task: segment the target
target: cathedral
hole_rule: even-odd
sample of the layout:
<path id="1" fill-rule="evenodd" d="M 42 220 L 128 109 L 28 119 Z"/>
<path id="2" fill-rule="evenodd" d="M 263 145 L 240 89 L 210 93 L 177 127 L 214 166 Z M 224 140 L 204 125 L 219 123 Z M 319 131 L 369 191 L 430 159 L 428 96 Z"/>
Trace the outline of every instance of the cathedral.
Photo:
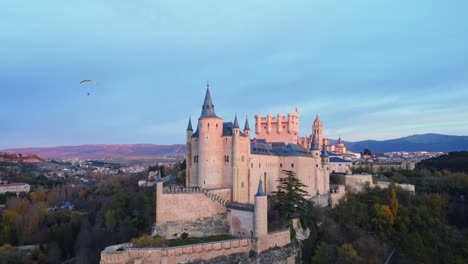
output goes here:
<path id="1" fill-rule="evenodd" d="M 278 179 L 285 176 L 283 170 L 293 171 L 306 187 L 310 199 L 318 195 L 329 193 L 330 160 L 325 144 L 323 144 L 322 123 L 317 115 L 312 127 L 312 137 L 299 137 L 299 114 L 298 110 L 285 116 L 280 114 L 263 116 L 255 115 L 255 135 L 253 139 L 247 118 L 242 130 L 236 115 L 233 122 L 227 122 L 216 114 L 209 87 L 207 87 L 206 93 L 201 112 L 195 132 L 190 119 L 186 133 L 187 153 L 186 186 L 210 190 L 217 189 L 230 189 L 230 194 L 228 199 L 233 202 L 253 204 L 259 178 L 263 183 L 263 192 L 267 194 L 277 190 Z"/>

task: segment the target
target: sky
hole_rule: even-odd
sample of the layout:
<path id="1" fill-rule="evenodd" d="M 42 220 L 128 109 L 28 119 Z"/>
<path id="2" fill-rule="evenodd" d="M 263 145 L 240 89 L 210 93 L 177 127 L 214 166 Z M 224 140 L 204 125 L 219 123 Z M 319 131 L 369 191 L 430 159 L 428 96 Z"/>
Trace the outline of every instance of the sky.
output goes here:
<path id="1" fill-rule="evenodd" d="M 45 1 L 1 0 L 0 5 L 0 149 L 19 147 L 36 147 L 85 144 L 165 144 L 184 143 L 188 117 L 196 121 L 200 114 L 208 79 L 217 115 L 231 122 L 237 112 L 242 124 L 247 115 L 253 128 L 255 114 L 286 114 L 299 108 L 301 135 L 310 134 L 313 120 L 319 114 L 324 126 L 324 136 L 352 141 L 371 139 L 381 140 L 422 133 L 437 133 L 468 136 L 468 0 L 423 1 L 327 0 L 289 1 L 214 1 L 98 0 Z M 78 83 L 85 78 L 99 81 L 96 87 L 84 87 Z"/>

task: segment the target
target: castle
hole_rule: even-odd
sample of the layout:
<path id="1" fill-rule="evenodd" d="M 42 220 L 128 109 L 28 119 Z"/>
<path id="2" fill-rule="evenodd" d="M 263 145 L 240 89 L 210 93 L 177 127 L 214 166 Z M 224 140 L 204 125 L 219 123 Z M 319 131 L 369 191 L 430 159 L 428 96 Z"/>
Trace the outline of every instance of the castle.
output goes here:
<path id="1" fill-rule="evenodd" d="M 106 248 L 101 254 L 101 264 L 130 263 L 185 263 L 202 259 L 206 260 L 233 254 L 241 254 L 248 258 L 252 251 L 258 254 L 268 254 L 277 250 L 289 250 L 280 263 L 293 263 L 298 250 L 291 242 L 291 232 L 289 227 L 275 232 L 268 230 L 268 196 L 277 189 L 279 178 L 284 177 L 283 170 L 293 171 L 304 184 L 309 198 L 318 206 L 334 205 L 344 194 L 344 186 L 330 190 L 329 179 L 330 172 L 334 165 L 323 141 L 322 123 L 317 115 L 312 127 L 313 136 L 299 137 L 299 114 L 298 110 L 285 116 L 279 115 L 255 116 L 255 138 L 251 139 L 251 130 L 247 119 L 242 131 L 236 115 L 233 122 L 224 122 L 223 118 L 217 116 L 208 85 L 195 132 L 190 118 L 186 131 L 187 154 L 186 159 L 186 186 L 182 188 L 163 187 L 163 180 L 159 178 L 156 184 L 156 218 L 153 234 L 170 239 L 181 237 L 185 234 L 191 237 L 201 237 L 220 234 L 232 234 L 236 239 L 176 247 L 144 248 L 136 248 L 129 244 L 117 245 Z M 297 219 L 290 223 L 295 232 L 303 232 Z"/>
<path id="2" fill-rule="evenodd" d="M 224 122 L 223 118 L 217 117 L 208 86 L 195 133 L 193 130 L 191 120 L 189 120 L 187 131 L 187 156 L 186 183 L 187 187 L 198 187 L 204 189 L 230 189 L 228 200 L 243 203 L 253 203 L 259 178 L 263 181 L 264 193 L 269 194 L 277 189 L 277 180 L 284 176 L 282 170 L 289 170 L 294 171 L 298 178 L 307 186 L 306 190 L 311 197 L 320 194 L 325 194 L 329 192 L 329 178 L 330 170 L 328 152 L 322 143 L 322 124 L 318 116 L 313 125 L 313 136 L 299 138 L 299 114 L 297 110 L 285 116 L 280 115 L 263 117 L 259 115 L 255 116 L 255 138 L 251 140 L 251 131 L 247 118 L 242 131 L 236 115 L 234 122 Z"/>

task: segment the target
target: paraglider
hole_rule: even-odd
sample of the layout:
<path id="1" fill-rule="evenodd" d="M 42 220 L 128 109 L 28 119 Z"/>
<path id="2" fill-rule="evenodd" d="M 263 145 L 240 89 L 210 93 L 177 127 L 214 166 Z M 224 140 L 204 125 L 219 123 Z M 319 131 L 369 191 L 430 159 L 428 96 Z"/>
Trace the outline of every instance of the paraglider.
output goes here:
<path id="1" fill-rule="evenodd" d="M 94 80 L 82 80 L 81 82 L 80 80 L 80 85 L 86 87 L 88 91 L 87 92 L 88 97 L 91 93 L 90 92 L 91 86 L 95 86 L 94 85 L 98 86 L 98 82 Z"/>

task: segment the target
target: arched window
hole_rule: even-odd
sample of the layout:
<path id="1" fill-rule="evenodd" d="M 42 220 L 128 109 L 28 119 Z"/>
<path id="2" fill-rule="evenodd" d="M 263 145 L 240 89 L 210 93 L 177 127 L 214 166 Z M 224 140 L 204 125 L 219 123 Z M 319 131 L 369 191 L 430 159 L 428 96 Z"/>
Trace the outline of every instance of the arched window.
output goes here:
<path id="1" fill-rule="evenodd" d="M 291 168 L 294 168 L 294 163 L 291 163 Z"/>

